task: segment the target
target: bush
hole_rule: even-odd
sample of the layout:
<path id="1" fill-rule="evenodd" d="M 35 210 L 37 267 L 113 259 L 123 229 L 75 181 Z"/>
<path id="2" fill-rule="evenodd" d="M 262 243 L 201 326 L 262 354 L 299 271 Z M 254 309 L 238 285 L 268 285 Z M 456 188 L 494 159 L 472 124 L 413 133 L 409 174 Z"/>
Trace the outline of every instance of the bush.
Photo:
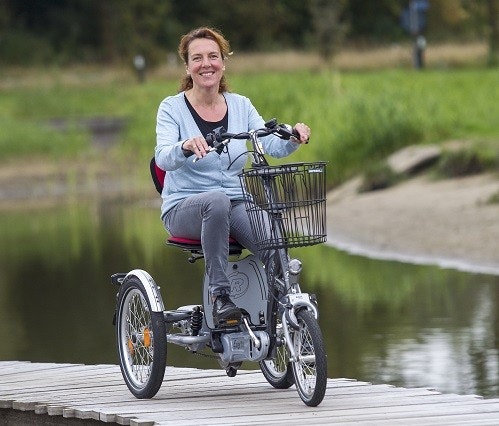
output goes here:
<path id="1" fill-rule="evenodd" d="M 444 151 L 437 165 L 437 174 L 442 177 L 447 178 L 466 176 L 483 172 L 487 170 L 499 169 L 499 153 L 496 153 L 492 150 L 486 150 L 480 149 L 479 144 L 472 147 L 449 151 Z"/>
<path id="2" fill-rule="evenodd" d="M 499 204 L 499 190 L 498 192 L 492 195 L 487 201 L 488 204 Z"/>
<path id="3" fill-rule="evenodd" d="M 11 32 L 3 34 L 0 38 L 0 53 L 1 63 L 12 65 L 26 65 L 43 64 L 53 60 L 53 52 L 47 41 L 41 38 L 21 32 Z"/>
<path id="4" fill-rule="evenodd" d="M 363 180 L 359 188 L 359 192 L 367 192 L 376 190 L 385 189 L 394 185 L 400 181 L 401 177 L 397 174 L 384 162 L 380 162 L 375 164 L 367 169 L 364 175 Z"/>

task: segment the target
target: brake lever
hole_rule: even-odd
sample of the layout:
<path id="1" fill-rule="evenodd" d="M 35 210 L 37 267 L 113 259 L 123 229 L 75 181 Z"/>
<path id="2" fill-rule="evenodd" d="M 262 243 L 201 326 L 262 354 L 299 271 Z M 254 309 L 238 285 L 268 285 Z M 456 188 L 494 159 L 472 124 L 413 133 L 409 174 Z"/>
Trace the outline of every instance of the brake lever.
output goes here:
<path id="1" fill-rule="evenodd" d="M 207 154 L 211 153 L 212 152 L 217 152 L 220 154 L 230 139 L 225 139 L 217 144 L 212 146 L 207 150 Z M 194 163 L 203 158 L 205 157 L 197 158 L 199 157 L 195 157 L 193 160 Z"/>
<path id="2" fill-rule="evenodd" d="M 287 140 L 294 138 L 299 142 L 300 140 L 300 136 L 298 132 L 293 127 L 288 124 L 280 124 L 276 127 L 278 127 L 277 133 L 282 139 Z M 308 140 L 304 143 L 308 144 Z"/>

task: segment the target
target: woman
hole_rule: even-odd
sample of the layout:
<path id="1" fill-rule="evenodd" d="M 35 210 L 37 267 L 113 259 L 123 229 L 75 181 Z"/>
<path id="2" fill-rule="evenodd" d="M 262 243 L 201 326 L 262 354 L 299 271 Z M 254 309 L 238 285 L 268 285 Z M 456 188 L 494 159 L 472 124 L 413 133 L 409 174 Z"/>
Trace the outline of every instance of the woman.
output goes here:
<path id="1" fill-rule="evenodd" d="M 213 305 L 214 326 L 223 326 L 229 321 L 241 319 L 241 311 L 229 298 L 230 288 L 226 273 L 228 262 L 228 240 L 230 235 L 252 252 L 258 253 L 244 205 L 238 175 L 247 161 L 245 141 L 233 140 L 221 154 L 213 153 L 207 156 L 209 147 L 205 139 L 206 135 L 222 125 L 230 133 L 244 132 L 263 127 L 264 121 L 247 98 L 228 91 L 224 74 L 226 57 L 231 53 L 229 43 L 219 31 L 204 27 L 193 30 L 181 38 L 178 51 L 187 69 L 178 94 L 164 99 L 160 104 L 157 117 L 157 144 L 155 152 L 155 160 L 158 166 L 168 172 L 162 195 L 161 217 L 167 230 L 172 235 L 201 240 L 205 257 L 205 264 Z M 309 142 L 310 128 L 301 122 L 294 127 L 300 137 L 286 142 L 272 135 L 262 139 L 265 151 L 275 157 L 283 157 L 295 151 L 300 144 Z M 203 161 L 193 161 L 192 154 Z M 262 261 L 266 261 L 265 254 L 261 253 Z"/>

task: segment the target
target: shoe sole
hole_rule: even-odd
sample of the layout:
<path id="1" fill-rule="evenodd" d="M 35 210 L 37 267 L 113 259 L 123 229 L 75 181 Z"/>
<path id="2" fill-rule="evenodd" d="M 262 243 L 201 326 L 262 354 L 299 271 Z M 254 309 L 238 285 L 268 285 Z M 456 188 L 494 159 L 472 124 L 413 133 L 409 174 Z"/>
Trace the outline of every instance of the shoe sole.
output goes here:
<path id="1" fill-rule="evenodd" d="M 241 311 L 238 309 L 234 309 L 236 310 L 229 311 L 223 318 L 219 318 L 215 315 L 213 316 L 214 324 L 219 327 L 228 326 L 232 326 L 236 325 L 240 322 L 242 315 Z"/>

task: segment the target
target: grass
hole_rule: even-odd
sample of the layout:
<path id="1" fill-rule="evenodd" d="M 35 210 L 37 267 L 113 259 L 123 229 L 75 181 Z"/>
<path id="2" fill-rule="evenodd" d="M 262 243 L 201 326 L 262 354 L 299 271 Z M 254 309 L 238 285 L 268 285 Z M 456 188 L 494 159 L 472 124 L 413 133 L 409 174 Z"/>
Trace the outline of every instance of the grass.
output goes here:
<path id="1" fill-rule="evenodd" d="M 455 178 L 477 174 L 484 172 L 495 172 L 499 174 L 499 145 L 496 139 L 484 140 L 477 139 L 473 140 L 462 140 L 450 141 L 443 144 L 441 154 L 437 161 L 432 166 L 432 174 L 435 179 L 442 179 Z"/>
<path id="2" fill-rule="evenodd" d="M 247 73 L 241 71 L 241 61 L 228 64 L 228 75 L 232 90 L 248 96 L 264 118 L 277 117 L 279 121 L 293 123 L 303 120 L 312 127 L 312 142 L 294 155 L 293 161 L 326 160 L 330 162 L 329 177 L 337 183 L 374 164 L 395 150 L 410 144 L 442 142 L 451 139 L 464 139 L 488 142 L 497 156 L 499 129 L 496 123 L 499 112 L 499 73 L 493 69 L 465 67 L 449 69 L 438 66 L 418 72 L 404 67 L 359 70 L 345 65 L 334 70 L 323 69 L 307 55 L 309 66 L 292 66 L 299 63 L 299 57 L 284 55 L 280 71 L 270 66 L 265 70 L 256 71 L 246 64 Z M 43 70 L 36 84 L 36 70 L 23 70 L 16 81 L 12 71 L 2 71 L 0 105 L 0 157 L 4 161 L 31 156 L 40 156 L 50 159 L 69 156 L 87 155 L 91 145 L 89 132 L 74 124 L 63 134 L 47 124 L 54 118 L 63 118 L 75 123 L 81 118 L 104 116 L 126 118 L 126 130 L 112 153 L 120 162 L 137 161 L 146 164 L 152 154 L 155 142 L 155 118 L 158 105 L 164 97 L 177 91 L 180 68 L 173 70 L 159 69 L 150 74 L 146 84 L 137 84 L 132 73 L 125 70 L 78 68 L 71 70 L 52 70 L 52 76 Z M 254 58 L 246 58 L 248 65 L 258 61 Z"/>
<path id="3" fill-rule="evenodd" d="M 430 70 L 421 73 L 409 70 L 393 70 L 341 73 L 320 73 L 302 72 L 291 74 L 269 74 L 245 78 L 238 90 L 248 94 L 263 115 L 272 116 L 272 111 L 278 111 L 280 120 L 293 121 L 298 117 L 311 125 L 313 132 L 311 145 L 301 153 L 308 160 L 315 158 L 325 159 L 332 163 L 334 180 L 340 181 L 365 168 L 368 164 L 381 159 L 403 146 L 420 143 L 438 143 L 451 139 L 499 140 L 499 129 L 495 122 L 499 112 L 499 106 L 495 100 L 499 95 L 499 75 L 495 70 L 477 69 L 465 69 L 452 71 Z M 288 90 L 276 90 L 276 86 L 292 88 Z"/>
<path id="4" fill-rule="evenodd" d="M 499 204 L 499 190 L 498 192 L 492 195 L 487 201 L 488 204 Z"/>

